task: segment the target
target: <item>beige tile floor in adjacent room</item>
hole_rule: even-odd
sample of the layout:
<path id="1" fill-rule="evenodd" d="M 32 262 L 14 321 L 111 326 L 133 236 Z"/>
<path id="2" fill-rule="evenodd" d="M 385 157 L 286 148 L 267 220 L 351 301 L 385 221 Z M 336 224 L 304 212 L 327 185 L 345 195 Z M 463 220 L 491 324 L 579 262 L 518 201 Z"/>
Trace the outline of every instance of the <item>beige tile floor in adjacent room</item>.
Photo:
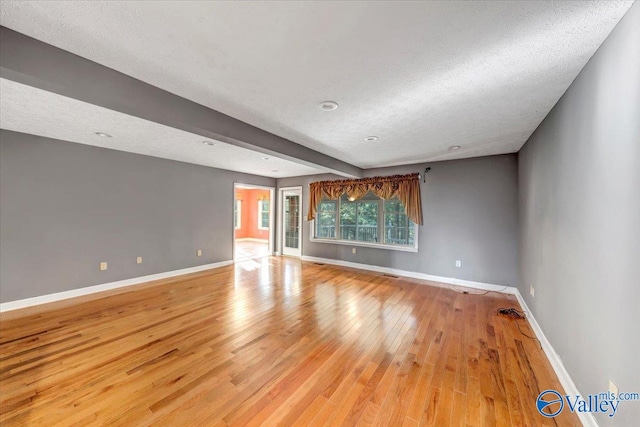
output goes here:
<path id="1" fill-rule="evenodd" d="M 240 260 L 258 258 L 270 255 L 269 253 L 268 242 L 261 242 L 253 240 L 248 240 L 238 239 L 235 243 L 235 260 Z"/>

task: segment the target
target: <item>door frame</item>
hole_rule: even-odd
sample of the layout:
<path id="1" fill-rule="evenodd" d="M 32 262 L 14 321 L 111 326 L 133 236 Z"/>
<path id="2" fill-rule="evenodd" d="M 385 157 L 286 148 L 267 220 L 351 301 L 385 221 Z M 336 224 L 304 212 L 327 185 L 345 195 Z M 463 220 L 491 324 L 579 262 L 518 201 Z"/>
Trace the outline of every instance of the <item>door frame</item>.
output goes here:
<path id="1" fill-rule="evenodd" d="M 279 201 L 278 206 L 278 222 L 279 226 L 278 239 L 278 246 L 279 250 L 276 255 L 284 255 L 284 235 L 285 231 L 284 220 L 284 207 L 285 199 L 284 192 L 298 192 L 300 198 L 299 221 L 298 243 L 300 255 L 286 255 L 289 256 L 302 258 L 303 232 L 303 220 L 302 216 L 303 208 L 303 186 L 292 186 L 290 187 L 282 187 L 278 189 L 278 197 Z"/>
<path id="2" fill-rule="evenodd" d="M 270 255 L 274 254 L 276 246 L 275 222 L 276 216 L 275 205 L 276 201 L 275 194 L 276 188 L 267 185 L 247 184 L 239 182 L 234 182 L 233 186 L 232 203 L 232 216 L 231 220 L 232 240 L 232 260 L 236 263 L 236 254 L 235 250 L 236 240 L 235 234 L 236 232 L 234 224 L 236 192 L 238 188 L 262 189 L 269 190 L 270 203 L 269 206 L 269 241 L 268 246 Z"/>

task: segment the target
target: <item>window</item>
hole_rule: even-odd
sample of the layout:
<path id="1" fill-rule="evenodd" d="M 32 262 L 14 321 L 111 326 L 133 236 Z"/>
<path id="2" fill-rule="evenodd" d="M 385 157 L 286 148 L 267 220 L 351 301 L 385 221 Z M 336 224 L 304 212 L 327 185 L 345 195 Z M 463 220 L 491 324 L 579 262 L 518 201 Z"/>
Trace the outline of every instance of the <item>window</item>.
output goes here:
<path id="1" fill-rule="evenodd" d="M 234 227 L 236 230 L 241 228 L 241 200 L 235 200 L 234 213 Z"/>
<path id="2" fill-rule="evenodd" d="M 416 250 L 416 228 L 414 223 L 407 218 L 404 205 L 396 198 L 383 200 L 370 193 L 361 199 L 352 201 L 345 194 L 338 200 L 323 200 L 319 203 L 315 223 L 313 240 L 330 240 L 336 243 L 350 243 L 360 242 L 365 246 L 381 246 L 409 250 Z"/>
<path id="3" fill-rule="evenodd" d="M 393 199 L 384 202 L 384 243 L 389 244 L 413 245 L 414 239 L 414 225 L 407 217 L 403 204 L 398 199 Z"/>
<path id="4" fill-rule="evenodd" d="M 340 239 L 344 240 L 368 242 L 378 242 L 378 221 L 379 201 L 350 201 L 346 199 L 340 201 L 339 214 L 340 226 Z"/>
<path id="5" fill-rule="evenodd" d="M 324 200 L 319 203 L 316 222 L 317 226 L 316 237 L 322 239 L 336 239 L 336 225 L 337 201 L 328 200 Z"/>
<path id="6" fill-rule="evenodd" d="M 270 223 L 269 219 L 270 209 L 270 204 L 269 200 L 258 200 L 258 229 L 265 230 L 269 228 Z"/>

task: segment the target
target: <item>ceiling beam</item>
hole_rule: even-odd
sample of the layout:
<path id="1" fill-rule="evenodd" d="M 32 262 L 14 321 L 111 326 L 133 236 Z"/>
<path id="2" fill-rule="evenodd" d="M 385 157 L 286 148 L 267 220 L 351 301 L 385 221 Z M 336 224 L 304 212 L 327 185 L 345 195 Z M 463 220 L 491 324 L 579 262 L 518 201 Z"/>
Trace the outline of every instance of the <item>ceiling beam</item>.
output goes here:
<path id="1" fill-rule="evenodd" d="M 363 177 L 363 169 L 306 147 L 164 90 L 89 60 L 4 27 L 0 27 L 0 77 L 119 112 L 234 145 L 348 177 Z"/>

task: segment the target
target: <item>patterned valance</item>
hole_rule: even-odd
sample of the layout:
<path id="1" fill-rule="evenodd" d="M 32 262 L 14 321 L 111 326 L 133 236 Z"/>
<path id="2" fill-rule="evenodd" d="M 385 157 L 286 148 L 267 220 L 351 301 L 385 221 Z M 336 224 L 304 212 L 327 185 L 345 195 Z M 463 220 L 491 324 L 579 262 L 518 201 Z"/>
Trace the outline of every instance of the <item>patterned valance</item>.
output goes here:
<path id="1" fill-rule="evenodd" d="M 324 181 L 310 183 L 310 200 L 307 220 L 314 220 L 319 202 L 325 197 L 336 200 L 346 193 L 349 198 L 353 200 L 361 198 L 370 191 L 377 196 L 386 200 L 397 196 L 405 207 L 408 218 L 416 224 L 423 225 L 422 215 L 419 174 L 414 174 L 346 180 Z"/>

